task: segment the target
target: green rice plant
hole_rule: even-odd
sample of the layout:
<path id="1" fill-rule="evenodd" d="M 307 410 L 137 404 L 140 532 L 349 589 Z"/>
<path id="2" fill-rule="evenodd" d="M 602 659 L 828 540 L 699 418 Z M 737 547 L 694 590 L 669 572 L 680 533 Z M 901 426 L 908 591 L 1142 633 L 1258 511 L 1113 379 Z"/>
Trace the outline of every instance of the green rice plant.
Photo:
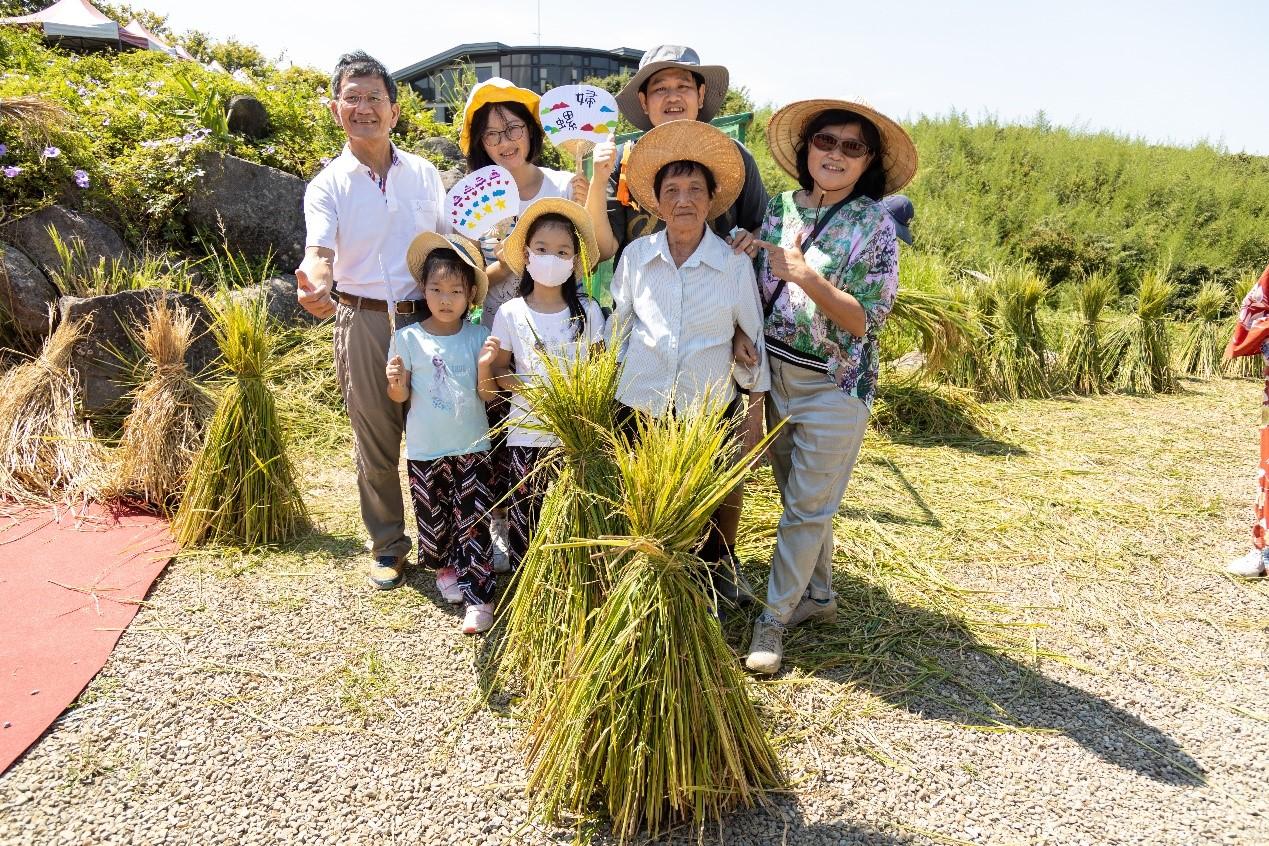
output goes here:
<path id="1" fill-rule="evenodd" d="M 616 463 L 624 495 L 620 504 L 630 533 L 624 537 L 576 539 L 571 544 L 605 556 L 616 578 L 586 638 L 568 662 L 566 677 L 539 711 L 531 728 L 529 792 L 550 821 L 590 812 L 596 800 L 607 813 L 618 841 L 625 842 L 643 830 L 654 839 L 680 820 L 704 828 L 737 806 L 752 806 L 784 783 L 777 756 L 761 725 L 745 679 L 714 615 L 707 564 L 695 556 L 712 513 L 747 472 L 746 463 L 731 461 L 730 432 L 720 403 L 699 413 L 642 421 L 636 445 L 615 444 Z"/>
<path id="2" fill-rule="evenodd" d="M 997 429 L 994 419 L 970 389 L 935 382 L 920 373 L 897 374 L 890 370 L 883 370 L 869 420 L 876 429 L 891 436 L 936 440 L 945 438 L 988 437 Z"/>
<path id="3" fill-rule="evenodd" d="M 520 682 L 527 702 L 536 703 L 552 693 L 560 681 L 567 658 L 586 639 L 593 615 L 611 582 L 600 558 L 583 548 L 556 546 L 558 540 L 579 537 L 593 538 L 625 533 L 625 522 L 618 510 L 621 494 L 612 435 L 620 366 L 615 349 L 597 349 L 575 361 L 545 357 L 546 379 L 526 381 L 522 390 L 542 430 L 559 437 L 563 468 L 546 493 L 538 525 L 511 587 L 504 595 L 499 616 L 504 635 L 496 652 L 497 680 L 505 684 Z"/>
<path id="4" fill-rule="evenodd" d="M 216 318 L 211 330 L 222 352 L 227 372 L 205 439 L 190 469 L 189 479 L 173 524 L 173 534 L 183 546 L 216 543 L 253 547 L 275 544 L 297 536 L 308 524 L 308 517 L 287 452 L 285 435 L 278 419 L 275 399 L 266 382 L 278 364 L 274 352 L 275 338 L 263 297 L 249 302 L 224 298 L 215 306 Z"/>
<path id="5" fill-rule="evenodd" d="M 1028 265 L 1011 265 L 997 269 L 992 275 L 992 281 L 977 288 L 977 306 L 987 334 L 982 350 L 983 359 L 979 378 L 980 388 L 991 398 L 1008 400 L 1051 396 L 1053 391 L 1046 363 L 1046 340 L 1038 318 L 1038 310 L 1046 294 L 1046 282 Z"/>
<path id="6" fill-rule="evenodd" d="M 1136 310 L 1109 334 L 1107 341 L 1107 360 L 1116 390 L 1144 395 L 1175 392 L 1179 387 L 1173 367 L 1166 317 L 1166 310 L 1175 292 L 1174 286 L 1167 281 L 1168 267 L 1161 266 L 1142 277 L 1138 287 Z"/>
<path id="7" fill-rule="evenodd" d="M 1208 282 L 1201 286 L 1192 301 L 1194 314 L 1193 319 L 1185 324 L 1178 352 L 1178 368 L 1184 373 L 1205 377 L 1220 375 L 1223 368 L 1222 362 L 1224 350 L 1229 337 L 1221 314 L 1228 302 L 1228 292 L 1225 287 L 1214 282 Z"/>
<path id="8" fill-rule="evenodd" d="M 1090 274 L 1074 287 L 1074 297 L 1079 319 L 1063 346 L 1060 357 L 1060 369 L 1071 390 L 1080 394 L 1102 394 L 1107 388 L 1107 371 L 1103 343 L 1104 309 L 1114 298 L 1117 289 L 1115 281 L 1102 274 Z"/>
<path id="9" fill-rule="evenodd" d="M 165 254 L 147 249 L 134 256 L 109 257 L 99 256 L 94 262 L 88 255 L 84 242 L 75 236 L 65 241 L 51 224 L 47 229 L 58 256 L 60 267 L 52 271 L 52 280 L 60 292 L 66 295 L 83 298 L 113 294 L 123 291 L 159 288 L 187 292 L 192 291 L 192 275 L 186 262 Z"/>

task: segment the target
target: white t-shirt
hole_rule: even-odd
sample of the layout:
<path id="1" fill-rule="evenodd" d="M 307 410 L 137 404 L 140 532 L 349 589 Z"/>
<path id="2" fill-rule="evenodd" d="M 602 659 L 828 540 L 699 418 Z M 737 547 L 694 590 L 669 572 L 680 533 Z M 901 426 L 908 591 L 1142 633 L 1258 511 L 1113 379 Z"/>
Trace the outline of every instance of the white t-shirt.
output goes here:
<path id="1" fill-rule="evenodd" d="M 515 372 L 525 381 L 546 377 L 541 355 L 546 352 L 559 359 L 575 360 L 579 354 L 584 356 L 591 345 L 604 340 L 604 318 L 598 305 L 589 298 L 581 299 L 586 318 L 585 331 L 577 338 L 567 307 L 555 314 L 545 314 L 532 310 L 523 298 L 517 297 L 506 302 L 495 317 L 490 335 L 498 339 L 503 349 L 511 349 Z M 537 421 L 530 411 L 527 402 L 519 392 L 511 394 L 511 410 L 508 416 L 510 425 L 507 443 L 511 446 L 548 447 L 558 444 L 558 439 L 531 427 Z"/>
<path id="2" fill-rule="evenodd" d="M 421 157 L 393 148 L 394 156 L 383 191 L 371 171 L 346 148 L 331 162 L 307 185 L 305 196 L 306 245 L 334 249 L 333 275 L 340 292 L 382 300 L 421 299 L 421 292 L 406 263 L 407 248 L 416 235 L 426 230 L 446 234 L 452 230 L 444 210 L 445 191 L 436 167 Z"/>
<path id="3" fill-rule="evenodd" d="M 490 286 L 482 308 L 481 325 L 492 326 L 498 310 L 504 303 L 519 295 L 520 277 L 509 273 L 501 282 Z M 544 178 L 537 194 L 532 198 L 520 201 L 520 211 L 521 215 L 532 203 L 545 198 L 571 198 L 571 182 L 575 175 L 571 172 L 540 168 Z M 487 264 L 496 261 L 495 247 L 505 236 L 505 231 L 502 236 L 490 234 L 481 239 L 481 245 Z M 506 233 L 514 226 L 516 219 L 512 219 L 506 228 Z"/>

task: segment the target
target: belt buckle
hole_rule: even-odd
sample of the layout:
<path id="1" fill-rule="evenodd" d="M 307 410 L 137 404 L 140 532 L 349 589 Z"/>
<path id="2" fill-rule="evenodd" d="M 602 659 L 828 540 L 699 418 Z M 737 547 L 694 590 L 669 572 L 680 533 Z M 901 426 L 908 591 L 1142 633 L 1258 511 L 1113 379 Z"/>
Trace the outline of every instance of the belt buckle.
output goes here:
<path id="1" fill-rule="evenodd" d="M 396 313 L 403 315 L 415 315 L 417 302 L 412 300 L 407 300 L 405 301 L 398 301 L 396 304 Z M 403 307 L 408 305 L 408 310 L 403 310 Z"/>

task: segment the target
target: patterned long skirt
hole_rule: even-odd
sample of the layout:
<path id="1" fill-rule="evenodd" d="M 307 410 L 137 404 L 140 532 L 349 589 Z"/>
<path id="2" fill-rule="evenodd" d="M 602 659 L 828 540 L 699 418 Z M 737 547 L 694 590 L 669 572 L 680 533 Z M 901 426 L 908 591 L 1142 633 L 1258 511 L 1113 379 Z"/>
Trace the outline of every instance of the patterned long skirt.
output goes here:
<path id="1" fill-rule="evenodd" d="M 494 499 L 490 489 L 490 471 L 487 452 L 478 452 L 427 460 L 409 460 L 407 464 L 410 490 L 418 527 L 418 560 L 420 565 L 433 569 L 453 567 L 457 574 L 459 587 L 467 604 L 492 603 L 496 585 L 491 562 L 492 550 L 487 513 Z"/>

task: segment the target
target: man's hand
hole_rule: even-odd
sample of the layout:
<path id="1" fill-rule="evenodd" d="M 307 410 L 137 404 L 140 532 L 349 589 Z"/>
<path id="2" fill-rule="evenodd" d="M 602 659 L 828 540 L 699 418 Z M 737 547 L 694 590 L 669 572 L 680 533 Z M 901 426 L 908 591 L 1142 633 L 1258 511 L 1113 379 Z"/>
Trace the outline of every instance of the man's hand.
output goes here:
<path id="1" fill-rule="evenodd" d="M 592 178 L 598 182 L 602 183 L 607 181 L 615 169 L 618 159 L 618 149 L 615 143 L 615 135 L 610 133 L 607 140 L 596 145 L 592 154 L 593 169 Z"/>
<path id="2" fill-rule="evenodd" d="M 297 298 L 300 305 L 317 319 L 324 319 L 331 317 L 335 312 L 335 304 L 331 296 L 332 285 L 333 281 L 330 261 L 310 251 L 305 257 L 299 268 L 295 272 L 297 283 Z"/>

